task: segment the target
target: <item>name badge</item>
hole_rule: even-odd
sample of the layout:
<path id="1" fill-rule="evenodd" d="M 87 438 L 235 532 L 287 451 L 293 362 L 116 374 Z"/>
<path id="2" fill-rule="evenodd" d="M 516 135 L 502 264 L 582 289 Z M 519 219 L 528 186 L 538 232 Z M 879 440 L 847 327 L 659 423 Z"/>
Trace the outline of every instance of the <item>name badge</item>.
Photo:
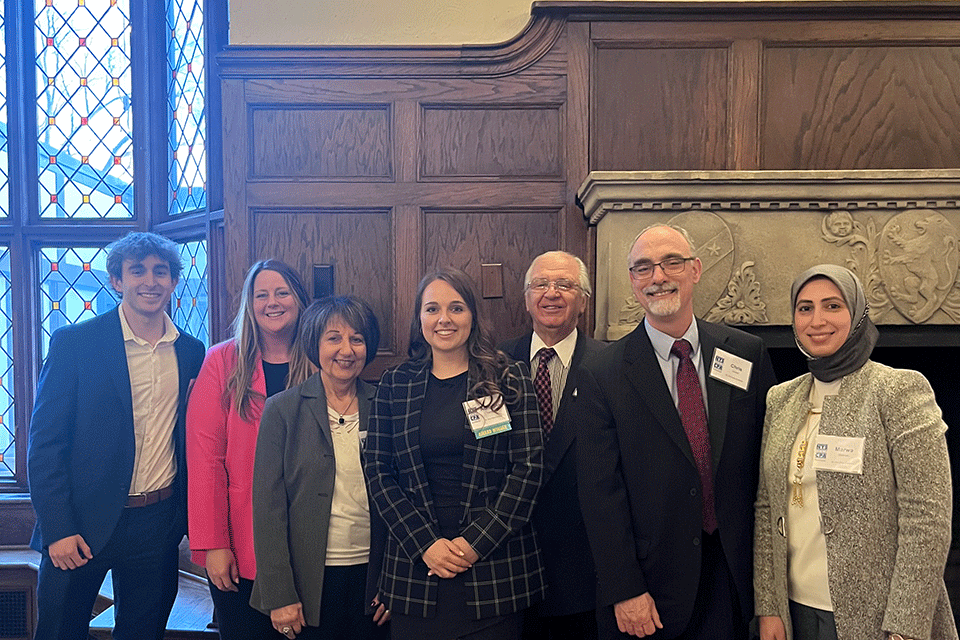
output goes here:
<path id="1" fill-rule="evenodd" d="M 485 404 L 490 404 L 490 397 L 467 401 L 462 403 L 471 429 L 478 440 L 490 436 L 509 431 L 512 429 L 509 413 L 505 404 L 495 411 L 488 406 L 482 406 L 481 401 Z"/>
<path id="2" fill-rule="evenodd" d="M 750 375 L 752 370 L 752 362 L 715 347 L 709 375 L 713 378 L 747 391 L 749 386 Z"/>
<path id="3" fill-rule="evenodd" d="M 813 465 L 814 469 L 820 470 L 854 474 L 862 474 L 863 458 L 865 437 L 845 437 L 824 435 L 820 434 L 816 437 L 814 452 Z"/>

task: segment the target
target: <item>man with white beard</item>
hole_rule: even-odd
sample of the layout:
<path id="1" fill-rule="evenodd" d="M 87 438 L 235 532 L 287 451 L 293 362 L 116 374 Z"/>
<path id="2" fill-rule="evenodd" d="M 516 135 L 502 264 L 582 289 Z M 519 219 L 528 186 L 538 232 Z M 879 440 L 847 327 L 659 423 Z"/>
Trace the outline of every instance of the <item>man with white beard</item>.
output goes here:
<path id="1" fill-rule="evenodd" d="M 584 360 L 578 390 L 578 480 L 580 501 L 597 572 L 598 625 L 600 639 L 638 637 L 745 640 L 753 609 L 752 567 L 753 505 L 756 496 L 760 442 L 766 393 L 775 380 L 769 358 L 761 339 L 740 331 L 693 318 L 693 293 L 703 268 L 687 231 L 659 223 L 639 233 L 628 255 L 628 268 L 633 292 L 646 313 L 644 321 L 627 336 Z"/>

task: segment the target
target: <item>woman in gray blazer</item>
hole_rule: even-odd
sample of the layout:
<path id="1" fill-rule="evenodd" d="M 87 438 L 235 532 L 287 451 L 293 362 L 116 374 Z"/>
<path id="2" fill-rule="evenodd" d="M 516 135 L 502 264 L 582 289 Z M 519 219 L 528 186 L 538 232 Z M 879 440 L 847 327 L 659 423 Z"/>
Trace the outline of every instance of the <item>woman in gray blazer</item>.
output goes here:
<path id="1" fill-rule="evenodd" d="M 849 270 L 833 265 L 819 265 L 801 274 L 792 286 L 793 326 L 798 346 L 807 357 L 810 373 L 772 388 L 768 394 L 756 515 L 755 550 L 755 593 L 762 640 L 809 639 L 957 639 L 957 632 L 942 576 L 951 539 L 951 484 L 944 423 L 928 381 L 918 372 L 893 369 L 868 360 L 877 338 L 860 281 Z"/>
<path id="2" fill-rule="evenodd" d="M 258 435 L 253 486 L 254 549 L 258 569 L 250 605 L 268 614 L 275 629 L 289 638 L 345 638 L 369 640 L 387 635 L 381 626 L 390 616 L 378 602 L 376 588 L 386 530 L 369 501 L 364 480 L 361 456 L 373 387 L 357 378 L 376 353 L 380 335 L 377 319 L 367 303 L 353 296 L 319 300 L 303 311 L 299 339 L 302 349 L 319 371 L 302 384 L 271 397 L 265 405 Z"/>

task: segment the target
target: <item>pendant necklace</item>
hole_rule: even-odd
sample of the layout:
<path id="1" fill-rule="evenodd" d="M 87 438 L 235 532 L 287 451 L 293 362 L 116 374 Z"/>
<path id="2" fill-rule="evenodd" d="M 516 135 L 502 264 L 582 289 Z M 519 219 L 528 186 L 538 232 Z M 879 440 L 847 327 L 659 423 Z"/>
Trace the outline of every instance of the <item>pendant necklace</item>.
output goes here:
<path id="1" fill-rule="evenodd" d="M 796 463 L 796 471 L 794 472 L 792 504 L 802 508 L 803 504 L 802 482 L 804 465 L 807 451 L 809 447 L 811 439 L 818 430 L 820 420 L 819 417 L 811 419 L 808 415 L 808 419 L 812 424 L 807 428 L 798 448 L 798 453 Z M 818 416 L 822 410 L 821 408 L 811 408 L 808 414 Z"/>
<path id="2" fill-rule="evenodd" d="M 355 395 L 350 401 L 343 412 L 340 412 L 335 409 L 332 410 L 338 414 L 338 423 L 341 425 L 345 424 L 345 420 L 344 416 L 348 413 L 353 404 L 356 399 Z"/>

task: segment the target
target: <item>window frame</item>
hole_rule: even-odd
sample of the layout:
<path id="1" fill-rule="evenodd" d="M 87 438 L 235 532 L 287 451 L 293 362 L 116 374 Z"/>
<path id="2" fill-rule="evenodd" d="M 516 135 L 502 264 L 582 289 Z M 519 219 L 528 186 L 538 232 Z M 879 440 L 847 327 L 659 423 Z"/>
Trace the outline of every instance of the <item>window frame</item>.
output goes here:
<path id="1" fill-rule="evenodd" d="M 39 321 L 39 247 L 51 245 L 105 245 L 130 231 L 156 231 L 179 243 L 203 239 L 207 241 L 210 340 L 217 338 L 220 325 L 214 285 L 223 281 L 215 273 L 222 271 L 222 234 L 214 231 L 223 219 L 221 93 L 216 58 L 228 43 L 228 0 L 202 0 L 204 35 L 206 208 L 173 216 L 168 215 L 169 146 L 166 2 L 130 0 L 131 51 L 130 55 L 134 183 L 133 217 L 126 219 L 80 218 L 43 220 L 39 215 L 37 134 L 35 20 L 33 0 L 4 0 L 7 87 L 9 215 L 0 219 L 0 243 L 9 247 L 13 330 L 15 461 L 14 478 L 0 478 L 0 494 L 21 494 L 27 491 L 27 441 L 36 383 L 42 363 L 40 356 L 41 332 Z"/>

